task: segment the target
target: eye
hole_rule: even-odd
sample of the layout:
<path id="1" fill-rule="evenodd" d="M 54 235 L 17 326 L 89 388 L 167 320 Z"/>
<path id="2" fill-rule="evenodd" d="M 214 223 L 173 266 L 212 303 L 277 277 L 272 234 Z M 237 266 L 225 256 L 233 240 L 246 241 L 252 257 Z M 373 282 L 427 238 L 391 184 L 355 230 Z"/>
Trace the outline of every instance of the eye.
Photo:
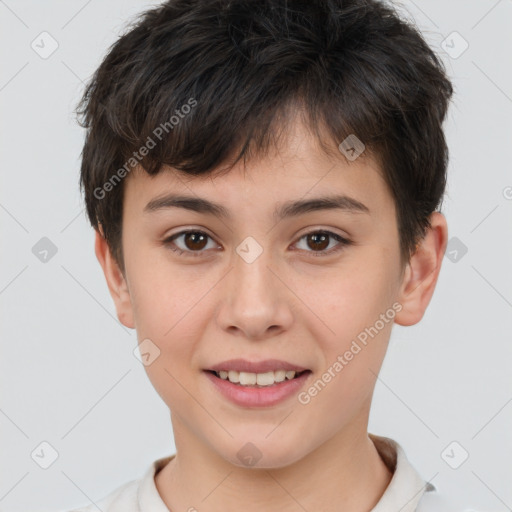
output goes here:
<path id="1" fill-rule="evenodd" d="M 299 239 L 299 242 L 304 239 L 306 240 L 307 247 L 312 247 L 316 250 L 310 251 L 306 250 L 306 252 L 311 252 L 313 256 L 328 256 L 334 253 L 341 251 L 344 247 L 352 244 L 352 241 L 333 232 L 320 230 L 311 232 L 304 235 Z M 326 247 L 330 246 L 329 239 L 334 239 L 339 243 L 333 247 L 326 251 Z"/>
<path id="2" fill-rule="evenodd" d="M 169 237 L 162 242 L 167 246 L 173 251 L 181 255 L 197 257 L 203 254 L 203 249 L 208 248 L 208 239 L 213 240 L 207 233 L 197 230 L 188 230 L 180 232 Z M 345 246 L 352 245 L 352 241 L 333 232 L 322 230 L 318 230 L 306 234 L 299 238 L 299 242 L 305 238 L 307 246 L 311 247 L 315 250 L 300 249 L 311 253 L 315 256 L 327 256 L 342 250 Z M 339 243 L 327 251 L 326 249 L 330 244 L 328 239 L 334 239 Z M 182 241 L 184 246 L 183 248 L 174 241 L 184 237 Z"/>
<path id="3" fill-rule="evenodd" d="M 164 244 L 169 247 L 172 251 L 176 252 L 180 255 L 193 256 L 201 256 L 204 248 L 207 244 L 208 239 L 212 240 L 208 234 L 204 232 L 196 230 L 186 230 L 178 233 L 164 240 Z M 182 249 L 174 242 L 182 237 L 184 237 L 183 242 L 186 246 Z"/>

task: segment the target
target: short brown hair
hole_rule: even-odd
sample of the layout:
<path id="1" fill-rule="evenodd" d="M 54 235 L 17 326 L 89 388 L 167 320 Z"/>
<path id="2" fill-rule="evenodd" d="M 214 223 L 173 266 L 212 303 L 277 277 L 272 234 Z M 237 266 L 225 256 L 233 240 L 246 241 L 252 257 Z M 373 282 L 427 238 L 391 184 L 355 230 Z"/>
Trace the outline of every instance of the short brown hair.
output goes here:
<path id="1" fill-rule="evenodd" d="M 284 113 L 294 105 L 300 105 L 322 148 L 328 151 L 319 128 L 323 126 L 336 146 L 352 133 L 365 144 L 367 152 L 377 158 L 396 205 L 402 264 L 406 263 L 429 226 L 429 215 L 439 206 L 445 190 L 448 151 L 442 127 L 453 90 L 442 63 L 413 25 L 401 19 L 392 7 L 376 0 L 171 0 L 141 14 L 125 34 L 114 43 L 90 81 L 77 108 L 80 124 L 87 129 L 82 155 L 80 181 L 89 220 L 96 230 L 100 226 L 112 252 L 124 274 L 124 264 L 121 241 L 124 175 L 136 164 L 150 174 L 157 174 L 165 164 L 191 175 L 205 175 L 233 157 L 231 165 L 269 148 L 287 117 Z M 161 138 L 155 137 L 156 128 L 161 127 Z"/>

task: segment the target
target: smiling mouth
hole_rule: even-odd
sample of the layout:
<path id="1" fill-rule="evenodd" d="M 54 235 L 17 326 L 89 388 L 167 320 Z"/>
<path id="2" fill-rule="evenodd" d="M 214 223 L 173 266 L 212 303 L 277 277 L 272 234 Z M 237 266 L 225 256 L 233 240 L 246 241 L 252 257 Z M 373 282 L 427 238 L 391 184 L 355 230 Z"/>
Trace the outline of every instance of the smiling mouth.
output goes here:
<path id="1" fill-rule="evenodd" d="M 301 376 L 306 373 L 311 373 L 311 370 L 306 370 L 298 372 L 291 370 L 280 370 L 261 373 L 241 372 L 231 370 L 229 371 L 223 371 L 205 370 L 220 379 L 228 381 L 233 384 L 236 384 L 245 387 L 261 388 L 271 386 L 299 378 Z"/>

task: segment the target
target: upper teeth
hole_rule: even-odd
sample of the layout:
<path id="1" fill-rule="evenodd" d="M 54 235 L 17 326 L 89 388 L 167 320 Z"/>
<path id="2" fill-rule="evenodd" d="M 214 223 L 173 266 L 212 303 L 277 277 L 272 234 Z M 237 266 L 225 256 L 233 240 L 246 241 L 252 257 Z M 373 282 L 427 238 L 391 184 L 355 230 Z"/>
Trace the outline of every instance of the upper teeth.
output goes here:
<path id="1" fill-rule="evenodd" d="M 292 370 L 291 371 L 281 370 L 273 371 L 262 373 L 238 372 L 238 371 L 231 370 L 229 371 L 222 371 L 216 372 L 219 377 L 225 380 L 228 380 L 233 383 L 238 383 L 241 385 L 256 385 L 265 386 L 272 385 L 276 382 L 282 382 L 286 379 L 292 380 L 295 376 L 296 372 Z"/>

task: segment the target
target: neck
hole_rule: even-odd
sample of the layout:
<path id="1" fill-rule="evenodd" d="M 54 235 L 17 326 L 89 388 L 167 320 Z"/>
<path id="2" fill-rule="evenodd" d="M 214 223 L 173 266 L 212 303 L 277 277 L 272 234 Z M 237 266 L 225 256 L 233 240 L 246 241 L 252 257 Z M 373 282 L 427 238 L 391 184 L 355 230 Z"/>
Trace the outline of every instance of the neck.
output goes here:
<path id="1" fill-rule="evenodd" d="M 381 459 L 375 446 L 367 434 L 366 428 L 346 428 L 301 459 L 284 467 L 267 469 L 257 468 L 242 468 L 231 464 L 221 457 L 208 446 L 202 444 L 174 417 L 173 428 L 177 448 L 176 455 L 155 477 L 156 487 L 162 499 L 171 512 L 196 509 L 205 512 L 242 509 L 248 512 L 259 512 L 263 509 L 268 511 L 293 512 L 300 510 L 320 510 L 328 512 L 343 510 L 347 512 L 368 512 L 377 504 L 390 482 L 392 474 Z"/>

